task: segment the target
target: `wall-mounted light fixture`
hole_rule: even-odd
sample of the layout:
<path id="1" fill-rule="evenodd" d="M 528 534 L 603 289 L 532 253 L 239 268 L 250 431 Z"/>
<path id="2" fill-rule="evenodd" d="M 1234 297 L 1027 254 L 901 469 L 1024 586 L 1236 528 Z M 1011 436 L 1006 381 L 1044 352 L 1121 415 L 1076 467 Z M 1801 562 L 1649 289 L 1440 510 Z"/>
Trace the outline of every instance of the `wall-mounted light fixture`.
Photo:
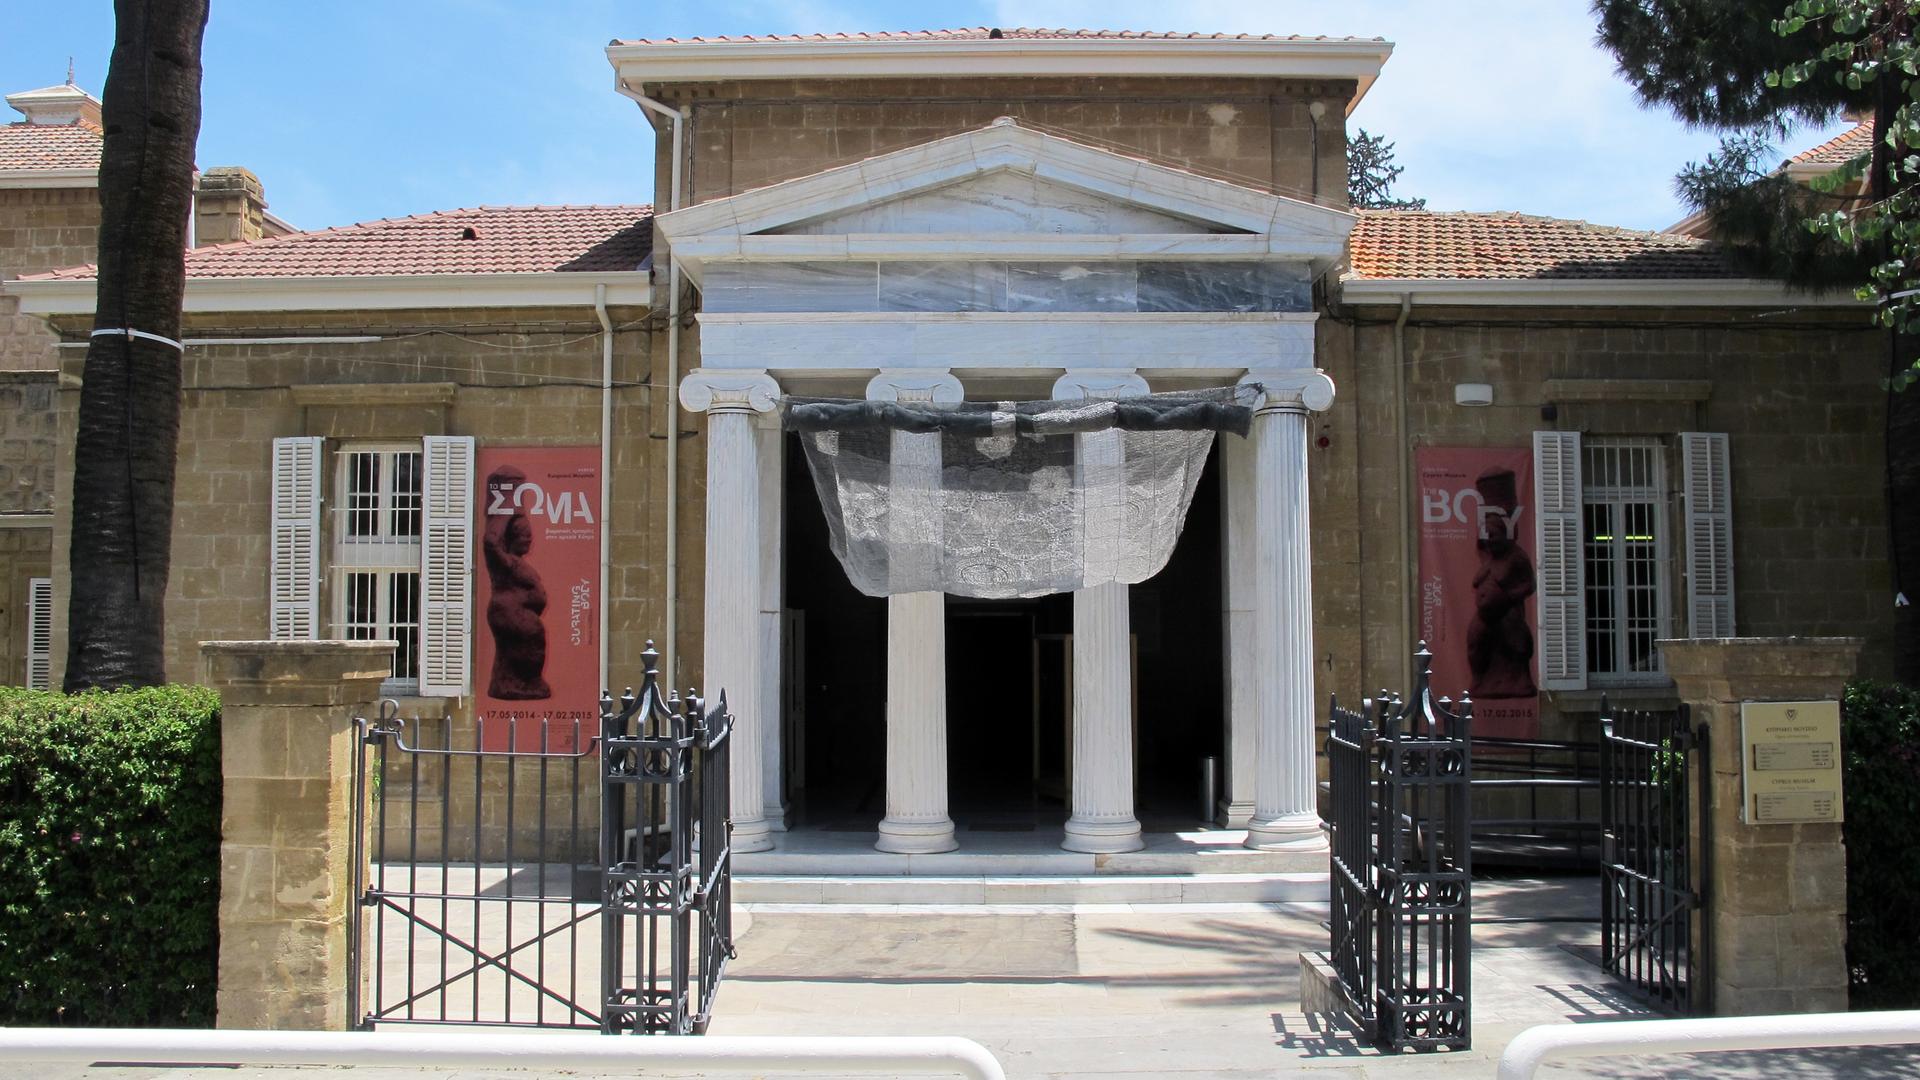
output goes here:
<path id="1" fill-rule="evenodd" d="M 1456 405 L 1475 407 L 1492 405 L 1494 399 L 1493 388 L 1490 384 L 1480 383 L 1456 383 L 1454 398 Z"/>

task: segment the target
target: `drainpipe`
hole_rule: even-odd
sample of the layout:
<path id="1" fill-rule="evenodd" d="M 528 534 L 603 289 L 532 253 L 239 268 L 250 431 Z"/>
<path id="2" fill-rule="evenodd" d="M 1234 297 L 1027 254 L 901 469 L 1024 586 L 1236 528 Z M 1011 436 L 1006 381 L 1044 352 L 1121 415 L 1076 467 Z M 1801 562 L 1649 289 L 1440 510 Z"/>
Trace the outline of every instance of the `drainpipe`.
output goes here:
<path id="1" fill-rule="evenodd" d="M 678 567 L 678 405 L 680 309 L 680 267 L 670 248 L 668 254 L 669 320 L 667 338 L 666 414 L 667 418 L 666 473 L 665 623 L 661 651 L 667 687 L 677 686 L 677 635 L 679 598 Z M 669 211 L 681 209 L 685 151 L 684 124 L 690 115 L 688 110 L 674 108 L 629 88 L 623 80 L 617 80 L 617 89 L 646 110 L 672 120 Z"/>
<path id="2" fill-rule="evenodd" d="M 600 686 L 610 687 L 607 599 L 611 589 L 610 528 L 612 483 L 611 478 L 611 454 L 613 383 L 613 327 L 607 308 L 607 286 L 599 283 L 595 288 L 595 312 L 602 328 L 602 373 L 600 439 L 600 573 L 601 593 L 598 614 L 599 666 Z"/>
<path id="3" fill-rule="evenodd" d="M 1399 311 L 1393 329 L 1393 379 L 1394 407 L 1400 475 L 1399 522 L 1397 542 L 1403 589 L 1403 632 L 1399 653 L 1401 686 L 1411 687 L 1413 683 L 1411 638 L 1415 636 L 1418 623 L 1418 571 L 1411 556 L 1412 515 L 1411 508 L 1414 500 L 1412 458 L 1406 398 L 1405 353 L 1405 331 L 1412 305 L 1412 293 L 1401 294 Z"/>

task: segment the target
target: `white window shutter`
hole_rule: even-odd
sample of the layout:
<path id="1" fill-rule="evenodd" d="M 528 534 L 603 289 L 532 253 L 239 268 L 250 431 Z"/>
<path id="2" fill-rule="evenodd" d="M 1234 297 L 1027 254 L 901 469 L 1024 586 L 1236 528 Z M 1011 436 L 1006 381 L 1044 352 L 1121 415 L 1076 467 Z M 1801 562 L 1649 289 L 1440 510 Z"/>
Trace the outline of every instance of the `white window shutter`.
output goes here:
<path id="1" fill-rule="evenodd" d="M 26 688 L 37 690 L 50 689 L 53 599 L 52 578 L 30 578 L 29 582 L 27 611 Z"/>
<path id="2" fill-rule="evenodd" d="M 423 442 L 423 522 L 421 578 L 422 600 L 419 631 L 420 695 L 437 697 L 464 697 L 469 693 L 473 550 L 473 484 L 475 445 L 473 437 L 429 436 Z"/>
<path id="3" fill-rule="evenodd" d="M 1577 432 L 1538 431 L 1534 433 L 1534 491 L 1538 580 L 1538 630 L 1541 683 L 1546 690 L 1582 690 L 1587 686 L 1585 635 L 1581 453 L 1581 435 Z"/>
<path id="4" fill-rule="evenodd" d="M 1734 637 L 1733 559 L 1731 533 L 1730 463 L 1727 434 L 1688 432 L 1680 434 L 1683 469 L 1683 490 L 1687 529 L 1687 595 L 1690 638 Z"/>
<path id="5" fill-rule="evenodd" d="M 276 639 L 314 639 L 320 635 L 320 569 L 322 438 L 315 437 L 275 438 L 272 453 L 269 637 Z"/>

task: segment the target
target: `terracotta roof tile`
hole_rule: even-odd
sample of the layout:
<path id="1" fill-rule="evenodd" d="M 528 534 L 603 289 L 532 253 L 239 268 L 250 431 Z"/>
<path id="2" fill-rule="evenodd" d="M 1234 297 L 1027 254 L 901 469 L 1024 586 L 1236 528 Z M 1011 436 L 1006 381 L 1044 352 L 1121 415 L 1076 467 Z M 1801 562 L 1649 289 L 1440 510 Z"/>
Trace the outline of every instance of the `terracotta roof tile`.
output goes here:
<path id="1" fill-rule="evenodd" d="M 778 42 L 791 43 L 817 43 L 883 41 L 974 41 L 991 39 L 996 28 L 977 27 L 949 29 L 890 31 L 880 32 L 701 36 L 677 38 L 614 40 L 615 45 Z M 1002 38 L 1016 40 L 1228 40 L 1251 41 L 1384 41 L 1378 38 L 1256 34 L 1195 33 L 1023 27 L 997 29 Z"/>
<path id="2" fill-rule="evenodd" d="M 1873 144 L 1875 128 L 1874 121 L 1870 117 L 1827 142 L 1796 155 L 1790 159 L 1790 164 L 1818 164 L 1838 166 L 1870 152 Z"/>
<path id="3" fill-rule="evenodd" d="M 189 279 L 465 273 L 603 272 L 636 270 L 652 249 L 652 209 L 648 206 L 532 206 L 459 209 L 190 250 L 185 259 Z M 31 276 L 43 279 L 91 279 L 96 273 L 91 264 Z"/>
<path id="4" fill-rule="evenodd" d="M 1501 212 L 1362 211 L 1349 241 L 1350 278 L 1481 279 L 1653 279 L 1738 277 L 1709 242 L 1695 237 L 1594 225 L 1586 222 Z"/>
<path id="5" fill-rule="evenodd" d="M 52 169 L 98 169 L 100 162 L 103 135 L 96 129 L 81 122 L 60 125 L 17 122 L 0 126 L 0 171 Z"/>

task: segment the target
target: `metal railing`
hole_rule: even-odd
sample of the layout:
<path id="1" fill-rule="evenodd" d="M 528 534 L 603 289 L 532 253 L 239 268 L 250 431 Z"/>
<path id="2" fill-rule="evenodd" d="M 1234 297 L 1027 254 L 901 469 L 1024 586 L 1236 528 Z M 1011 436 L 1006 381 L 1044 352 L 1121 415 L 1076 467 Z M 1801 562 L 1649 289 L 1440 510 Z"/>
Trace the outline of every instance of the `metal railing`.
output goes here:
<path id="1" fill-rule="evenodd" d="M 1333 959 L 1346 1005 L 1368 1037 L 1387 1049 L 1466 1049 L 1471 1043 L 1470 972 L 1471 950 L 1471 702 L 1433 698 L 1430 687 L 1431 655 L 1423 644 L 1415 657 L 1416 686 L 1409 700 L 1386 694 L 1366 701 L 1358 712 L 1332 704 L 1328 746 L 1331 805 L 1332 882 L 1329 926 Z"/>
<path id="2" fill-rule="evenodd" d="M 539 1070 L 617 1070 L 633 1075 L 670 1071 L 716 1076 L 757 1076 L 769 1073 L 959 1076 L 972 1080 L 1004 1080 L 1005 1072 L 991 1053 L 974 1041 L 956 1037 L 835 1037 L 711 1036 L 700 1039 L 594 1039 L 562 1034 L 465 1032 L 457 1033 L 281 1032 L 228 1030 L 0 1028 L 0 1063 L 131 1061 L 159 1065 L 207 1064 L 479 1068 L 522 1068 Z"/>
<path id="3" fill-rule="evenodd" d="M 1498 1064 L 1498 1080 L 1531 1080 L 1541 1066 L 1551 1060 L 1568 1058 L 1737 1051 L 1755 1051 L 1920 1044 L 1920 1011 L 1905 1011 L 1634 1021 L 1593 1024 L 1551 1024 L 1525 1029 L 1506 1048 Z"/>

